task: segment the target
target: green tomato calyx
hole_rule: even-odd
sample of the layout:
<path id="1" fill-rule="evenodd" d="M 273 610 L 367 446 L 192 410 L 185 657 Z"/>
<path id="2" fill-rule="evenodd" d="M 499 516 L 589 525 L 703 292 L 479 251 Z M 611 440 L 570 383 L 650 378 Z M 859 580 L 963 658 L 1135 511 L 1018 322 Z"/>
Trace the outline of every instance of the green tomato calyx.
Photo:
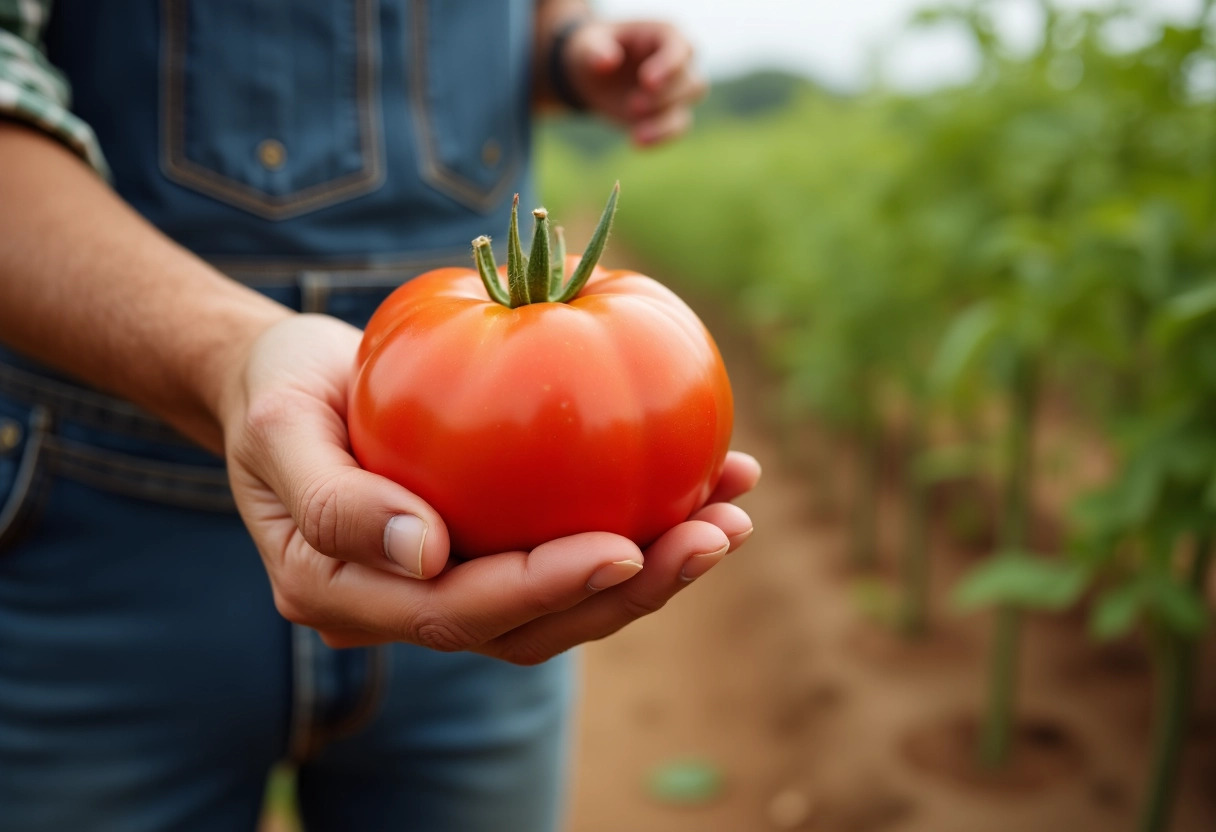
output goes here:
<path id="1" fill-rule="evenodd" d="M 604 210 L 579 263 L 567 282 L 565 272 L 566 250 L 563 228 L 551 228 L 548 212 L 543 208 L 534 209 L 534 235 L 529 255 L 523 255 L 518 228 L 518 193 L 514 197 L 508 234 L 507 286 L 505 290 L 500 282 L 489 236 L 482 235 L 472 241 L 474 262 L 490 299 L 511 309 L 528 304 L 547 302 L 567 303 L 575 298 L 589 279 L 604 250 L 615 212 L 620 187 L 618 182 L 614 186 Z"/>

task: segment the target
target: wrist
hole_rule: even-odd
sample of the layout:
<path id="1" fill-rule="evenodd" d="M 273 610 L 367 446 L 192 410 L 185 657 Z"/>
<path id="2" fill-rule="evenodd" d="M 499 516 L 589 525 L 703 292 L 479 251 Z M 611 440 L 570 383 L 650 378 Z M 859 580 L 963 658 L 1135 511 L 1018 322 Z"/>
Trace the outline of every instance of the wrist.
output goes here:
<path id="1" fill-rule="evenodd" d="M 548 88 L 556 101 L 573 111 L 582 112 L 588 109 L 587 103 L 575 87 L 566 58 L 567 48 L 571 39 L 579 30 L 593 20 L 589 12 L 572 16 L 560 23 L 554 30 L 549 43 L 546 63 Z"/>
<path id="2" fill-rule="evenodd" d="M 231 327 L 224 328 L 231 334 L 209 357 L 208 367 L 201 382 L 205 406 L 212 414 L 221 434 L 222 444 L 226 445 L 232 426 L 240 424 L 247 408 L 249 383 L 248 372 L 252 357 L 264 335 L 283 321 L 296 317 L 299 313 L 257 295 L 260 303 L 252 304 L 235 312 Z"/>

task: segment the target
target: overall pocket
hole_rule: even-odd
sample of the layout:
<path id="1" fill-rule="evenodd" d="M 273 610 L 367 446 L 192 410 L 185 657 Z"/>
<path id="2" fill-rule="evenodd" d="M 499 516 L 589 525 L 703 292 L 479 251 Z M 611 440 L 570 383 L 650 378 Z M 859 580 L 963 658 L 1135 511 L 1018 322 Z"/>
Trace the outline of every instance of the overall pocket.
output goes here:
<path id="1" fill-rule="evenodd" d="M 179 184 L 270 220 L 285 219 L 366 194 L 380 186 L 384 178 L 379 95 L 379 7 L 375 0 L 162 0 L 161 165 L 166 176 Z"/>
<path id="2" fill-rule="evenodd" d="M 50 424 L 50 417 L 45 408 L 16 406 L 7 401 L 0 401 L 0 554 L 12 545 L 18 537 L 36 518 L 46 482 L 43 476 L 43 442 Z"/>
<path id="3" fill-rule="evenodd" d="M 427 184 L 469 208 L 488 214 L 516 183 L 528 143 L 530 13 L 521 2 L 455 2 L 440 0 L 410 0 L 409 31 L 404 45 L 410 51 L 408 66 L 410 94 L 418 147 L 420 176 Z"/>

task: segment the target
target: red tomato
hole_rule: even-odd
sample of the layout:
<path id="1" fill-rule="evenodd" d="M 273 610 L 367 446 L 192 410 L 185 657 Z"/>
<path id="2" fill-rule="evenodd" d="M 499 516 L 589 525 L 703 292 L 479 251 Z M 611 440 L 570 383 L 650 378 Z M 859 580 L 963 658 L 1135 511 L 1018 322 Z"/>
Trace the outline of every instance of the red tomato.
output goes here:
<path id="1" fill-rule="evenodd" d="M 477 271 L 449 267 L 424 274 L 396 290 L 377 311 L 365 331 L 348 413 L 350 441 L 360 465 L 408 487 L 435 508 L 448 526 L 454 552 L 466 557 L 530 548 L 554 538 L 591 530 L 614 531 L 644 546 L 704 504 L 720 477 L 732 430 L 733 406 L 729 381 L 716 345 L 698 318 L 675 294 L 650 278 L 628 271 L 598 269 L 570 303 L 540 302 L 511 308 L 491 300 Z M 567 258 L 570 272 L 579 258 Z"/>

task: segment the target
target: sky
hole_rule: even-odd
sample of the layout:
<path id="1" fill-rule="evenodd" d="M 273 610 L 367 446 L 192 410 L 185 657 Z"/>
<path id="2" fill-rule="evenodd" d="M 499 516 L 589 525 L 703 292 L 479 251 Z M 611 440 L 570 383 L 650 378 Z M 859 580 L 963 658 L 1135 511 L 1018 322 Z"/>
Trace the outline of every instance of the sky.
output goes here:
<path id="1" fill-rule="evenodd" d="M 714 80 L 761 68 L 781 68 L 807 75 L 835 89 L 848 90 L 864 86 L 874 53 L 881 55 L 886 79 L 905 89 L 921 89 L 963 78 L 974 69 L 976 59 L 963 36 L 947 30 L 897 37 L 913 10 L 932 4 L 926 0 L 595 0 L 594 5 L 603 16 L 616 19 L 645 18 L 666 19 L 678 23 L 697 47 L 700 66 Z M 1029 42 L 1037 28 L 1034 0 L 997 0 L 1001 25 L 1016 42 Z M 1192 17 L 1202 0 L 1133 0 L 1141 9 L 1168 17 Z M 1061 5 L 1077 7 L 1102 7 L 1110 0 L 1062 0 Z"/>

